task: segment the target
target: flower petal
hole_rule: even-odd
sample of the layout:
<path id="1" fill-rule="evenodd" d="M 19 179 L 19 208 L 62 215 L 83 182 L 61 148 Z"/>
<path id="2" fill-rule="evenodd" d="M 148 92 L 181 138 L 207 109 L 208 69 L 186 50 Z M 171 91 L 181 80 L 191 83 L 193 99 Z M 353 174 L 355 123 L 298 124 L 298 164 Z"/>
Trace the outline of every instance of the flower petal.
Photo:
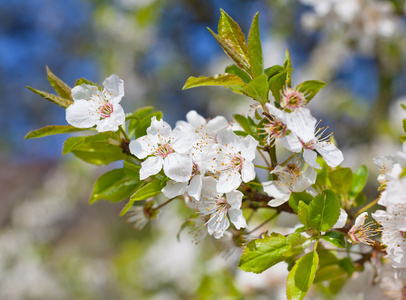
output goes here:
<path id="1" fill-rule="evenodd" d="M 192 110 L 187 113 L 186 118 L 189 124 L 193 126 L 195 128 L 199 128 L 205 125 L 206 125 L 206 120 L 194 110 Z"/>
<path id="2" fill-rule="evenodd" d="M 162 120 L 160 120 L 158 121 L 154 115 L 151 120 L 151 124 L 149 128 L 148 126 L 147 133 L 147 135 L 159 136 L 165 138 L 169 137 L 172 132 L 171 126 L 166 122 Z"/>
<path id="3" fill-rule="evenodd" d="M 256 175 L 254 165 L 251 161 L 244 161 L 243 166 L 241 171 L 242 179 L 244 182 L 248 182 L 254 179 Z"/>
<path id="4" fill-rule="evenodd" d="M 231 129 L 225 128 L 218 132 L 217 137 L 217 141 L 220 146 L 227 146 L 231 145 L 232 146 L 237 145 L 240 143 L 240 139 L 239 138 Z"/>
<path id="5" fill-rule="evenodd" d="M 256 149 L 258 145 L 258 141 L 253 138 L 252 136 L 248 135 L 241 141 L 240 146 L 241 154 L 247 162 L 247 160 L 250 161 L 251 161 L 255 158 L 256 150 Z"/>
<path id="6" fill-rule="evenodd" d="M 88 128 L 92 127 L 98 123 L 100 117 L 95 110 L 88 101 L 84 100 L 77 100 L 71 105 L 66 109 L 66 119 L 69 124 L 76 127 L 81 128 Z"/>
<path id="7" fill-rule="evenodd" d="M 119 103 L 124 95 L 124 81 L 120 79 L 117 75 L 113 74 L 112 75 L 104 80 L 103 85 L 105 89 L 108 93 L 112 93 L 113 101 L 113 103 Z"/>
<path id="8" fill-rule="evenodd" d="M 167 176 L 171 179 L 180 182 L 188 182 L 192 173 L 193 165 L 192 161 L 190 157 L 184 154 L 176 153 L 171 153 L 164 159 L 163 164 L 164 171 Z"/>
<path id="9" fill-rule="evenodd" d="M 292 132 L 288 135 L 285 135 L 283 138 L 279 139 L 278 139 L 284 147 L 288 150 L 292 152 L 297 152 L 295 153 L 301 152 L 302 148 L 302 145 L 300 141 L 296 135 Z"/>
<path id="10" fill-rule="evenodd" d="M 236 228 L 237 229 L 246 228 L 247 226 L 246 220 L 245 219 L 242 213 L 242 210 L 238 209 L 229 209 L 228 212 L 229 218 L 230 216 L 230 221 L 233 223 Z"/>
<path id="11" fill-rule="evenodd" d="M 241 176 L 239 172 L 235 171 L 229 171 L 221 174 L 218 181 L 217 186 L 217 191 L 220 193 L 227 193 L 238 188 L 241 183 Z"/>
<path id="12" fill-rule="evenodd" d="M 185 123 L 184 126 L 178 127 L 175 128 L 170 135 L 172 140 L 172 146 L 175 151 L 181 153 L 185 153 L 189 151 L 192 147 L 197 138 L 194 128 L 189 124 Z"/>
<path id="13" fill-rule="evenodd" d="M 124 124 L 125 120 L 125 114 L 123 108 L 118 104 L 113 104 L 113 111 L 110 116 L 99 121 L 96 128 L 99 132 L 112 131 L 116 131 L 118 130 L 120 125 Z"/>
<path id="14" fill-rule="evenodd" d="M 202 189 L 202 175 L 195 175 L 190 181 L 189 185 L 187 190 L 189 195 L 198 201 L 199 201 Z"/>
<path id="15" fill-rule="evenodd" d="M 339 218 L 336 223 L 332 228 L 332 229 L 337 228 L 343 228 L 345 225 L 347 221 L 348 217 L 348 215 L 344 209 L 340 208 L 340 214 Z"/>
<path id="16" fill-rule="evenodd" d="M 171 198 L 173 198 L 179 195 L 181 195 L 185 193 L 187 186 L 187 182 L 182 182 L 182 183 L 171 180 L 169 180 L 166 185 L 162 190 L 162 191 L 166 197 Z"/>
<path id="17" fill-rule="evenodd" d="M 153 175 L 157 174 L 162 168 L 163 160 L 161 157 L 157 156 L 154 156 L 147 158 L 147 160 L 141 163 L 140 176 L 141 180 L 145 179 L 150 176 Z"/>
<path id="18" fill-rule="evenodd" d="M 330 142 L 318 142 L 315 146 L 315 150 L 317 150 L 329 166 L 334 167 L 338 166 L 344 159 L 342 152 L 332 143 Z"/>
<path id="19" fill-rule="evenodd" d="M 79 100 L 87 100 L 91 98 L 91 95 L 97 94 L 100 93 L 100 92 L 96 86 L 85 84 L 80 84 L 82 85 L 75 86 L 71 91 L 72 97 L 75 102 Z"/>
<path id="20" fill-rule="evenodd" d="M 286 123 L 287 127 L 299 137 L 305 143 L 315 138 L 314 132 L 317 121 L 311 114 L 309 109 L 305 108 L 300 108 L 290 113 L 286 113 Z"/>
<path id="21" fill-rule="evenodd" d="M 130 151 L 133 154 L 139 159 L 143 159 L 148 156 L 154 153 L 156 150 L 157 145 L 153 143 L 154 142 L 150 140 L 148 136 L 144 136 L 142 137 L 141 137 L 136 140 L 131 141 L 129 145 Z"/>
<path id="22" fill-rule="evenodd" d="M 322 168 L 321 167 L 317 162 L 316 160 L 317 158 L 317 153 L 309 149 L 304 149 L 303 156 L 304 160 L 312 167 L 318 169 Z"/>
<path id="23" fill-rule="evenodd" d="M 266 182 L 262 183 L 264 191 L 265 192 L 270 196 L 275 198 L 274 199 L 269 201 L 268 204 L 269 206 L 274 207 L 278 206 L 284 203 L 289 200 L 290 196 L 290 191 L 286 190 L 285 190 L 275 182 L 273 181 L 268 181 L 270 182 Z"/>
<path id="24" fill-rule="evenodd" d="M 212 119 L 207 122 L 206 128 L 209 133 L 216 133 L 222 129 L 226 128 L 228 125 L 227 119 L 225 117 L 221 116 L 218 116 Z"/>

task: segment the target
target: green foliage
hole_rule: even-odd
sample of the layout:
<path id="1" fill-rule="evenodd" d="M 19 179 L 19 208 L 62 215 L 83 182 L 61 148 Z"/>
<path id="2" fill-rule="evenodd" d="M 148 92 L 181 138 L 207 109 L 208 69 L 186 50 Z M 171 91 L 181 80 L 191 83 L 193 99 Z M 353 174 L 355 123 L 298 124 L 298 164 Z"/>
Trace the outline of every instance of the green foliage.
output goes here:
<path id="1" fill-rule="evenodd" d="M 161 120 L 163 115 L 162 112 L 158 111 L 150 114 L 143 118 L 134 128 L 135 128 L 134 133 L 135 131 L 135 136 L 138 138 L 147 134 L 147 129 L 151 126 L 152 118 L 155 116 L 157 120 Z"/>
<path id="2" fill-rule="evenodd" d="M 263 61 L 262 48 L 261 44 L 259 28 L 258 19 L 259 13 L 257 12 L 253 19 L 248 38 L 248 55 L 251 68 L 254 78 L 260 76 L 263 72 Z"/>
<path id="3" fill-rule="evenodd" d="M 90 129 L 86 128 L 79 128 L 69 125 L 50 125 L 52 126 L 48 126 L 35 130 L 31 131 L 23 138 L 27 139 L 38 138 L 47 136 L 51 135 L 67 133 L 84 131 Z"/>
<path id="4" fill-rule="evenodd" d="M 227 66 L 225 70 L 225 73 L 237 75 L 239 77 L 245 82 L 243 83 L 248 83 L 251 81 L 251 77 L 244 71 L 239 68 L 238 66 L 234 65 L 229 65 L 231 66 Z"/>
<path id="5" fill-rule="evenodd" d="M 335 246 L 339 248 L 344 248 L 345 246 L 345 236 L 343 233 L 336 231 L 332 231 L 325 233 L 322 237 L 322 239 L 329 242 Z"/>
<path id="6" fill-rule="evenodd" d="M 326 231 L 333 227 L 337 221 L 340 215 L 340 202 L 338 198 L 334 192 L 329 190 L 322 191 L 322 193 L 315 197 L 313 201 L 308 205 L 307 214 L 307 223 L 310 227 L 319 231 Z"/>
<path id="7" fill-rule="evenodd" d="M 246 133 L 250 135 L 255 138 L 255 139 L 260 140 L 259 136 L 257 134 L 257 126 L 253 120 L 249 117 L 245 117 L 239 114 L 234 114 L 233 116 L 235 120 L 239 123 Z"/>
<path id="8" fill-rule="evenodd" d="M 73 102 L 72 100 L 63 98 L 55 95 L 50 94 L 46 92 L 35 89 L 31 87 L 27 86 L 27 88 L 49 101 L 62 107 L 65 108 L 69 107 Z"/>
<path id="9" fill-rule="evenodd" d="M 236 89 L 245 95 L 254 99 L 258 101 L 262 104 L 268 102 L 268 84 L 267 77 L 264 73 L 255 78 L 246 85 L 244 87 Z"/>
<path id="10" fill-rule="evenodd" d="M 308 223 L 308 205 L 303 201 L 299 201 L 298 210 L 298 216 L 299 220 L 305 227 L 309 227 L 310 226 Z"/>
<path id="11" fill-rule="evenodd" d="M 322 157 L 318 156 L 316 161 L 320 164 L 321 168 L 320 169 L 316 169 L 317 175 L 315 186 L 321 186 L 323 187 L 327 185 L 327 175 L 329 171 L 329 168 L 327 164 Z"/>
<path id="12" fill-rule="evenodd" d="M 79 86 L 77 85 L 85 84 L 95 86 L 101 91 L 103 91 L 103 87 L 98 84 L 91 81 L 85 78 L 80 78 L 76 80 L 74 86 Z"/>
<path id="13" fill-rule="evenodd" d="M 298 260 L 292 269 L 289 273 L 287 280 L 287 300 L 299 300 L 303 299 L 306 295 L 315 277 L 316 272 L 318 264 L 318 256 L 317 252 L 313 251 L 304 256 Z"/>
<path id="14" fill-rule="evenodd" d="M 48 66 L 46 66 L 47 75 L 48 79 L 49 82 L 56 92 L 60 97 L 66 99 L 73 100 L 71 94 L 71 88 L 65 83 L 60 79 L 52 73 Z"/>
<path id="15" fill-rule="evenodd" d="M 98 200 L 103 199 L 108 200 L 112 202 L 117 202 L 125 199 L 134 193 L 139 187 L 142 183 L 138 180 L 128 177 L 125 171 L 121 168 L 122 169 L 115 169 L 108 172 L 99 177 L 95 183 L 93 189 L 89 202 L 91 204 Z"/>
<path id="16" fill-rule="evenodd" d="M 279 102 L 281 98 L 281 92 L 284 88 L 286 83 L 287 74 L 288 70 L 281 66 L 277 65 L 274 66 L 265 70 L 266 75 L 267 73 L 268 79 L 268 86 L 272 93 L 272 94 L 277 102 Z"/>
<path id="17" fill-rule="evenodd" d="M 248 272 L 261 273 L 265 270 L 278 263 L 286 259 L 284 255 L 291 247 L 288 242 L 286 237 L 276 233 L 272 233 L 270 236 L 260 239 L 254 240 L 248 243 L 245 247 L 239 262 L 239 268 L 243 270 Z"/>
<path id="18" fill-rule="evenodd" d="M 307 101 L 309 101 L 314 98 L 314 97 L 326 84 L 325 82 L 316 80 L 310 80 L 302 83 L 297 86 L 297 89 L 305 95 Z"/>
<path id="19" fill-rule="evenodd" d="M 330 185 L 331 189 L 335 191 L 340 194 L 347 194 L 350 190 L 352 187 L 353 174 L 350 168 L 341 168 L 331 172 L 328 174 L 328 178 Z"/>
<path id="20" fill-rule="evenodd" d="M 368 176 L 368 171 L 366 166 L 361 166 L 354 171 L 352 179 L 352 185 L 350 191 L 350 197 L 354 197 L 360 193 L 364 188 L 366 184 Z"/>
<path id="21" fill-rule="evenodd" d="M 314 199 L 314 197 L 308 193 L 304 191 L 305 192 L 292 192 L 289 199 L 289 203 L 290 207 L 294 210 L 295 213 L 298 213 L 299 207 L 299 202 L 302 201 L 307 205 Z"/>
<path id="22" fill-rule="evenodd" d="M 132 178 L 139 181 L 140 180 L 140 176 L 139 174 L 141 167 L 140 165 L 129 161 L 124 161 L 123 163 L 123 167 L 124 171 L 129 178 Z"/>
<path id="23" fill-rule="evenodd" d="M 232 74 L 219 74 L 214 76 L 208 77 L 201 76 L 196 78 L 192 76 L 188 78 L 187 82 L 185 84 L 182 89 L 184 90 L 196 87 L 205 86 L 223 86 L 230 89 L 233 89 L 237 87 L 241 87 L 245 85 L 245 83 L 239 76 Z"/>
<path id="24" fill-rule="evenodd" d="M 162 188 L 165 187 L 167 181 L 166 179 L 158 180 L 159 179 L 149 182 L 133 194 L 130 199 L 132 201 L 136 201 L 145 200 L 161 193 Z"/>
<path id="25" fill-rule="evenodd" d="M 292 68 L 292 64 L 290 54 L 288 49 L 286 49 L 285 54 L 285 60 L 283 66 L 287 71 L 288 69 L 286 76 L 286 85 L 287 87 L 291 87 L 291 82 Z"/>

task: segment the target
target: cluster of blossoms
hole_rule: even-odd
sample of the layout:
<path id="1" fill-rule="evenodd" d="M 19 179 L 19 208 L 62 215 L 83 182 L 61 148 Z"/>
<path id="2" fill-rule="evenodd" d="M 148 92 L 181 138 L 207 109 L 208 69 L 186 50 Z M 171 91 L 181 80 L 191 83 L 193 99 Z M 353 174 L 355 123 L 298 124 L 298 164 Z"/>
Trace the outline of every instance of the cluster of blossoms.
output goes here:
<path id="1" fill-rule="evenodd" d="M 255 179 L 256 175 L 253 162 L 255 158 L 259 142 L 249 135 L 244 137 L 236 135 L 226 118 L 219 116 L 207 121 L 195 111 L 190 111 L 186 116 L 187 121 L 179 121 L 174 129 L 166 122 L 153 117 L 146 135 L 130 142 L 129 148 L 132 154 L 142 160 L 139 179 L 144 180 L 162 171 L 169 179 L 162 191 L 169 199 L 186 194 L 190 197 L 189 206 L 197 209 L 202 217 L 208 216 L 205 224 L 210 235 L 220 239 L 232 222 L 237 229 L 247 227 L 241 208 L 243 194 L 238 189 L 242 182 L 246 183 Z M 293 161 L 285 165 L 277 165 L 270 173 L 276 175 L 278 180 L 263 182 L 264 191 L 274 199 L 267 204 L 274 207 L 281 205 L 289 199 L 291 193 L 305 190 L 315 183 L 317 172 L 312 168 L 320 168 L 316 160 L 318 152 L 330 166 L 335 167 L 343 161 L 343 154 L 328 140 L 329 136 L 322 138 L 325 129 L 316 129 L 318 124 L 306 107 L 307 101 L 304 92 L 288 87 L 281 92 L 281 99 L 279 108 L 266 102 L 264 114 L 267 121 L 261 129 L 265 135 L 265 145 L 272 146 L 279 142 L 290 151 L 302 154 Z M 95 126 L 98 131 L 116 131 L 125 121 L 125 114 L 119 103 L 124 94 L 123 82 L 115 74 L 104 80 L 104 91 L 87 84 L 76 86 L 72 91 L 74 103 L 67 109 L 67 119 L 69 124 L 82 128 Z"/>

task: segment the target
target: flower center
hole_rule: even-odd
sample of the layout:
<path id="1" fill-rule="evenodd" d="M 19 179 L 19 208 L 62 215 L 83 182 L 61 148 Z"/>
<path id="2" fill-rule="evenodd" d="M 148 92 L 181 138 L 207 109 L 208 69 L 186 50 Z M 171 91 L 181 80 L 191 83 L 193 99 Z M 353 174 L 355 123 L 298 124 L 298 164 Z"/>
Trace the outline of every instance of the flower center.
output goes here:
<path id="1" fill-rule="evenodd" d="M 306 103 L 306 100 L 304 94 L 294 89 L 290 88 L 286 88 L 282 93 L 282 97 L 280 103 L 281 107 L 288 110 L 288 111 L 292 111 L 302 106 Z"/>
<path id="2" fill-rule="evenodd" d="M 105 118 L 110 117 L 110 116 L 113 111 L 113 105 L 111 103 L 107 102 L 100 107 L 100 114 L 102 118 Z"/>
<path id="3" fill-rule="evenodd" d="M 159 146 L 157 150 L 156 151 L 157 155 L 163 158 L 166 158 L 169 154 L 173 153 L 173 151 L 172 147 L 168 144 L 164 144 L 160 146 Z"/>
<path id="4" fill-rule="evenodd" d="M 314 150 L 315 148 L 316 143 L 318 142 L 317 139 L 314 139 L 306 143 L 304 143 L 301 139 L 300 141 L 303 147 L 303 148 L 311 150 Z"/>
<path id="5" fill-rule="evenodd" d="M 268 134 L 273 136 L 279 138 L 284 136 L 287 130 L 287 128 L 285 124 L 278 120 L 274 120 L 276 121 L 271 121 L 271 122 L 264 125 L 264 131 Z"/>
<path id="6" fill-rule="evenodd" d="M 237 154 L 233 156 L 231 160 L 231 164 L 234 169 L 241 170 L 243 166 L 244 158 L 239 154 Z"/>
<path id="7" fill-rule="evenodd" d="M 199 170 L 198 166 L 194 161 L 193 163 L 192 174 L 191 176 L 193 177 L 199 174 Z"/>

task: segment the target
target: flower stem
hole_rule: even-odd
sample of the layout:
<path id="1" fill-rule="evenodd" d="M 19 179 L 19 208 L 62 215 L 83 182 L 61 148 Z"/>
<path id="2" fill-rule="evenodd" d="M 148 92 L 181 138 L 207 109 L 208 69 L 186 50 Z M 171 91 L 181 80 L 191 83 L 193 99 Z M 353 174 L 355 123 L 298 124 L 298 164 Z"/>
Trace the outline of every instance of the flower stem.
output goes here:
<path id="1" fill-rule="evenodd" d="M 267 167 L 255 164 L 254 165 L 255 167 L 264 169 L 269 170 L 269 168 Z"/>
<path id="2" fill-rule="evenodd" d="M 283 166 L 298 154 L 299 153 L 295 153 L 293 154 L 280 165 Z"/>
<path id="3" fill-rule="evenodd" d="M 277 216 L 279 215 L 279 212 L 276 213 L 262 223 L 252 230 L 247 233 L 248 234 L 252 234 L 250 233 L 254 232 L 264 225 L 272 220 Z"/>
<path id="4" fill-rule="evenodd" d="M 271 166 L 270 164 L 262 152 L 258 149 L 258 151 L 261 156 L 270 170 Z"/>
<path id="5" fill-rule="evenodd" d="M 355 217 L 362 213 L 373 206 L 378 202 L 380 198 L 379 197 L 373 201 L 359 210 L 354 214 L 354 218 Z"/>
<path id="6" fill-rule="evenodd" d="M 269 148 L 268 151 L 269 154 L 271 159 L 271 163 L 272 167 L 274 167 L 278 164 L 277 163 L 276 148 L 277 147 L 273 146 Z"/>
<path id="7" fill-rule="evenodd" d="M 175 199 L 177 198 L 176 197 L 172 198 L 163 203 L 153 209 L 157 209 L 156 210 L 161 208 L 171 202 Z"/>
<path id="8" fill-rule="evenodd" d="M 120 132 L 124 135 L 125 139 L 128 141 L 130 140 L 122 124 L 121 126 L 120 124 L 119 128 Z"/>

